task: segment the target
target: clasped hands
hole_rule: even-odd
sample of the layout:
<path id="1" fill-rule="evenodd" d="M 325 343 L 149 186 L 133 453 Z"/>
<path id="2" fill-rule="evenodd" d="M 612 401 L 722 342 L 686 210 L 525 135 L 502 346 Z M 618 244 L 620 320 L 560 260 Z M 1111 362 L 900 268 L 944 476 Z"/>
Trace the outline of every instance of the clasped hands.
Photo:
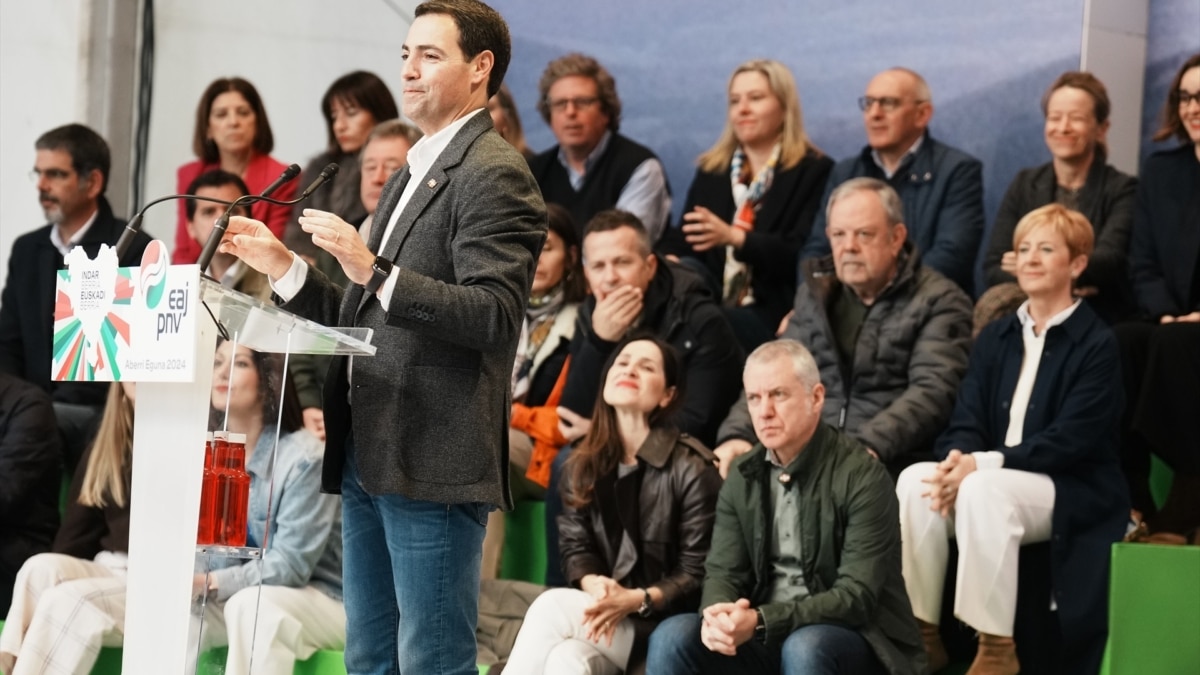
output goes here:
<path id="1" fill-rule="evenodd" d="M 593 597 L 593 603 L 584 610 L 584 626 L 586 638 L 598 644 L 603 638 L 610 647 L 617 626 L 620 621 L 640 608 L 645 595 L 641 590 L 625 588 L 613 579 L 603 575 L 591 574 L 583 577 L 580 581 L 580 588 Z"/>
<path id="2" fill-rule="evenodd" d="M 311 234 L 313 244 L 328 252 L 336 259 L 351 282 L 362 285 L 370 280 L 375 257 L 360 237 L 356 228 L 333 213 L 306 208 L 298 221 L 304 232 Z M 219 247 L 220 252 L 234 255 L 252 268 L 267 275 L 274 282 L 287 273 L 293 262 L 292 252 L 261 222 L 250 218 L 235 216 L 230 218 L 226 233 Z"/>
<path id="3" fill-rule="evenodd" d="M 734 602 L 715 603 L 702 611 L 701 638 L 702 644 L 711 651 L 728 656 L 736 656 L 737 648 L 752 638 L 757 624 L 757 613 L 751 606 L 749 600 L 742 598 Z"/>
<path id="4" fill-rule="evenodd" d="M 957 449 L 949 451 L 946 458 L 937 464 L 933 474 L 921 481 L 930 486 L 922 496 L 931 498 L 930 508 L 945 517 L 949 517 L 953 510 L 961 482 L 966 476 L 975 471 L 977 467 L 975 457 L 970 453 L 964 453 Z"/>

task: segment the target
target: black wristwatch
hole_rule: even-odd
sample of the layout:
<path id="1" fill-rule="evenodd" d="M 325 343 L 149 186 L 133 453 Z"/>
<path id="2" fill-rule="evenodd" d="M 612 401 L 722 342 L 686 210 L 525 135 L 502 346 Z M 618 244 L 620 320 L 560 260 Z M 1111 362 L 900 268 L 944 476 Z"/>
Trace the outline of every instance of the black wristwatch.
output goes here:
<path id="1" fill-rule="evenodd" d="M 755 610 L 757 618 L 756 625 L 754 631 L 754 638 L 758 640 L 761 643 L 765 644 L 767 639 L 765 619 L 764 615 L 761 609 L 757 608 Z"/>
<path id="2" fill-rule="evenodd" d="M 368 294 L 375 294 L 378 290 L 386 281 L 390 275 L 394 266 L 393 263 L 385 258 L 377 256 L 372 265 L 372 276 L 363 287 Z"/>
<path id="3" fill-rule="evenodd" d="M 653 611 L 653 606 L 651 596 L 648 589 L 642 589 L 644 594 L 643 602 L 637 611 L 638 615 L 644 618 L 648 618 Z"/>

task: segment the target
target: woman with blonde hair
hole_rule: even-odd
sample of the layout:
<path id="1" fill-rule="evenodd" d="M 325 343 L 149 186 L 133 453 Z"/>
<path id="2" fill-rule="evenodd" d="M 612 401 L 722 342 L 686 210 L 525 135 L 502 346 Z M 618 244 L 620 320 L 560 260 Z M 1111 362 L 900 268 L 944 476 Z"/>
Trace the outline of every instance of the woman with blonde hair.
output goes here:
<path id="1" fill-rule="evenodd" d="M 1013 674 L 1020 670 L 1014 640 L 1019 548 L 1024 544 L 1051 541 L 1051 580 L 1061 634 L 1060 672 L 1097 673 L 1106 640 L 1108 565 L 1111 544 L 1122 539 L 1129 516 L 1129 500 L 1117 457 L 1117 440 L 1122 400 L 1117 343 L 1111 331 L 1089 305 L 1073 294 L 1073 287 L 1086 268 L 1094 243 L 1093 226 L 1079 213 L 1054 203 L 1033 210 L 1017 224 L 1013 238 L 1016 279 L 1028 298 L 1013 315 L 994 321 L 980 333 L 948 427 L 938 440 L 934 452 L 942 461 L 915 464 L 902 472 L 897 482 L 901 526 L 903 576 L 934 673 L 948 660 L 938 632 L 950 538 L 956 539 L 959 552 L 954 615 L 980 633 L 978 651 L 968 675 Z"/>
<path id="2" fill-rule="evenodd" d="M 17 576 L 12 603 L 0 639 L 0 671 L 8 675 L 31 675 L 46 672 L 47 664 L 53 664 L 58 672 L 86 673 L 91 669 L 102 646 L 120 646 L 123 634 L 128 553 L 134 402 L 135 389 L 133 383 L 112 383 L 95 439 L 84 453 L 69 490 L 65 517 L 50 551 L 28 559 Z"/>
<path id="3" fill-rule="evenodd" d="M 794 77 L 779 61 L 760 59 L 743 63 L 733 72 L 728 85 L 728 110 L 725 128 L 716 143 L 702 155 L 685 203 L 682 222 L 665 236 L 662 251 L 695 260 L 723 301 L 724 309 L 747 352 L 774 337 L 775 330 L 794 302 L 798 253 L 811 230 L 833 162 L 808 139 Z"/>

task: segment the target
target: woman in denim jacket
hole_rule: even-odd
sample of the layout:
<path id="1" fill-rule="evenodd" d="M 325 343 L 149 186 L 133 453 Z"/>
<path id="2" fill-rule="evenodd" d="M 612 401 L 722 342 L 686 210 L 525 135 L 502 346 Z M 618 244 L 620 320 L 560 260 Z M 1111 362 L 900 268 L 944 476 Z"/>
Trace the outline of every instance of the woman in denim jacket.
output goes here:
<path id="1" fill-rule="evenodd" d="M 211 573 L 195 575 L 194 592 L 205 599 L 202 647 L 229 644 L 226 674 L 248 673 L 251 661 L 256 673 L 291 672 L 294 661 L 307 659 L 318 649 L 342 649 L 345 639 L 345 614 L 342 602 L 340 502 L 336 496 L 320 493 L 323 448 L 317 438 L 303 429 L 300 409 L 289 380 L 280 403 L 281 358 L 222 341 L 217 348 L 213 376 L 211 426 L 246 435 L 246 471 L 250 476 L 247 547 L 265 547 L 261 560 L 213 562 Z M 276 419 L 282 427 L 272 465 L 272 447 L 276 441 Z"/>

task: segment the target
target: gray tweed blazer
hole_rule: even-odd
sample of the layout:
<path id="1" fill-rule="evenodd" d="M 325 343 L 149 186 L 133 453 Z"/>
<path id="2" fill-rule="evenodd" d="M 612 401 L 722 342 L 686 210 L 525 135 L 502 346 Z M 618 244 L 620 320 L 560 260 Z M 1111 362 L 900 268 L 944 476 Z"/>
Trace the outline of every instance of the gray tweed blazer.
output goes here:
<path id="1" fill-rule="evenodd" d="M 507 479 L 511 371 L 533 274 L 548 224 L 542 195 L 523 158 L 495 132 L 489 115 L 482 111 L 465 124 L 434 163 L 402 213 L 387 243 L 379 241 L 410 177 L 407 166 L 393 175 L 381 194 L 369 247 L 396 264 L 399 277 L 388 308 L 354 284 L 343 293 L 312 267 L 301 291 L 285 305 L 288 310 L 328 325 L 373 328 L 377 355 L 353 360 L 353 392 L 349 391 L 348 357 L 334 357 L 326 380 L 324 404 L 327 437 L 322 489 L 340 493 L 348 437 L 352 434 L 358 477 L 371 494 L 401 494 L 409 498 L 446 503 L 483 502 L 511 508 Z"/>

